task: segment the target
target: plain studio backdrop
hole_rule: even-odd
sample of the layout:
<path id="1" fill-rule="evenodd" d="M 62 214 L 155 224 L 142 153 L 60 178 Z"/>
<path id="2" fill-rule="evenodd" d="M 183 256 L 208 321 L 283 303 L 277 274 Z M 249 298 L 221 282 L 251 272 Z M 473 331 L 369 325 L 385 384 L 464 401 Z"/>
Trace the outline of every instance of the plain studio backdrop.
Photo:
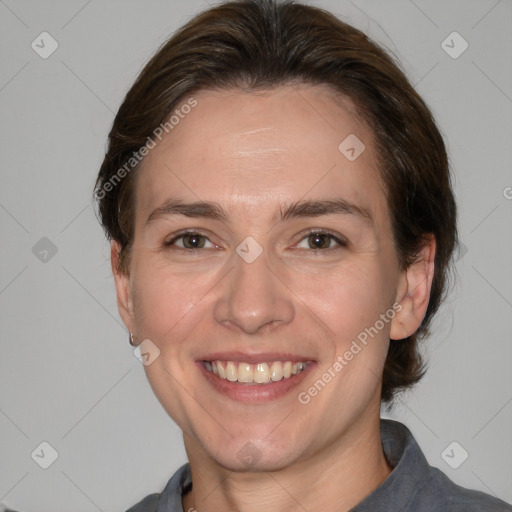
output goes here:
<path id="1" fill-rule="evenodd" d="M 1 234 L 0 299 L 0 499 L 22 512 L 85 512 L 124 510 L 147 494 L 160 491 L 173 473 L 186 459 L 180 432 L 159 404 L 147 383 L 141 363 L 135 358 L 118 315 L 109 260 L 109 247 L 94 214 L 90 193 L 102 160 L 114 113 L 145 62 L 172 32 L 209 4 L 204 0 L 88 0 L 58 1 L 0 0 L 1 65 L 0 69 L 1 151 L 0 219 Z M 321 0 L 308 3 L 328 9 L 365 32 L 399 57 L 410 79 L 431 108 L 445 136 L 455 178 L 463 246 L 457 265 L 458 281 L 434 323 L 432 337 L 424 344 L 431 366 L 424 380 L 386 416 L 406 422 L 431 462 L 456 482 L 512 502 L 512 340 L 512 30 L 512 4 L 511 0 L 433 1 Z"/>

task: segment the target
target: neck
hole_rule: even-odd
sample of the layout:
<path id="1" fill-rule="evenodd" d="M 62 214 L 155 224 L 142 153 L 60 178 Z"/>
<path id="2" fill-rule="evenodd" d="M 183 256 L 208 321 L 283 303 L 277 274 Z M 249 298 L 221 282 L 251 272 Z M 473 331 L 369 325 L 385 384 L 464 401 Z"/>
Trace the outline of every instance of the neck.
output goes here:
<path id="1" fill-rule="evenodd" d="M 233 472 L 221 467 L 203 451 L 195 440 L 186 434 L 184 438 L 192 474 L 193 488 L 183 499 L 184 511 L 195 510 L 202 512 L 212 512 L 220 510 L 236 510 L 246 512 L 274 511 L 284 512 L 300 510 L 348 511 L 359 503 L 382 483 L 391 471 L 382 450 L 378 415 L 373 422 L 364 424 L 364 428 L 354 426 L 340 439 L 316 453 L 295 463 L 291 466 L 271 472 Z"/>

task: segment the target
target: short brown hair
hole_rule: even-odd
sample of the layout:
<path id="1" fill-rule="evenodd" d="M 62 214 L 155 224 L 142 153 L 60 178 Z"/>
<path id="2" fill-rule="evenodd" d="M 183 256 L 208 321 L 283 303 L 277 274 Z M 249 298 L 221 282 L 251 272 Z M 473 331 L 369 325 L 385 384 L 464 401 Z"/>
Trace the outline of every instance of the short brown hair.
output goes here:
<path id="1" fill-rule="evenodd" d="M 414 261 L 428 234 L 434 234 L 436 241 L 435 272 L 426 316 L 417 332 L 404 340 L 392 341 L 384 367 L 381 398 L 385 402 L 391 402 L 396 392 L 415 384 L 426 371 L 416 342 L 427 334 L 430 321 L 444 298 L 451 258 L 457 241 L 456 210 L 444 141 L 429 110 L 411 85 L 395 60 L 362 32 L 343 22 L 327 11 L 290 0 L 238 0 L 227 2 L 200 13 L 173 35 L 147 63 L 121 105 L 110 132 L 108 148 L 95 185 L 100 217 L 108 238 L 121 244 L 121 270 L 127 273 L 130 250 L 133 238 L 134 204 L 134 180 L 139 164 L 134 165 L 133 172 L 123 172 L 123 179 L 113 182 L 119 171 L 147 141 L 155 129 L 167 120 L 175 106 L 196 91 L 217 89 L 241 89 L 247 92 L 272 89 L 282 85 L 298 83 L 329 86 L 341 96 L 350 98 L 374 135 L 381 175 L 386 187 L 396 249 L 403 270 Z"/>

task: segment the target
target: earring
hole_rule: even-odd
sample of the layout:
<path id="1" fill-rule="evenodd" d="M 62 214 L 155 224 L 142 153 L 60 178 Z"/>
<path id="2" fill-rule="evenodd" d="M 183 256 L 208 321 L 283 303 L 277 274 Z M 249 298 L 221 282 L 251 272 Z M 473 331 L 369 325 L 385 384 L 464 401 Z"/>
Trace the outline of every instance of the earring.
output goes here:
<path id="1" fill-rule="evenodd" d="M 129 341 L 130 345 L 135 347 L 133 334 L 130 331 L 129 333 Z"/>

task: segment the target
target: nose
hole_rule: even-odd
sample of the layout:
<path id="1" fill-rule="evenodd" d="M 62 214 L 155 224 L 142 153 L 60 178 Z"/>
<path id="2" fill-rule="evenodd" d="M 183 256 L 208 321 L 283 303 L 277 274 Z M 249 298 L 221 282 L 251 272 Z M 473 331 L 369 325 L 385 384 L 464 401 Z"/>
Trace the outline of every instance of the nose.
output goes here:
<path id="1" fill-rule="evenodd" d="M 249 263 L 238 255 L 234 255 L 235 263 L 235 268 L 228 274 L 223 282 L 223 289 L 215 304 L 214 311 L 214 316 L 217 322 L 227 327 L 238 329 L 248 334 L 266 333 L 293 320 L 295 312 L 292 300 L 293 294 L 270 267 L 265 251 L 254 261 Z"/>

